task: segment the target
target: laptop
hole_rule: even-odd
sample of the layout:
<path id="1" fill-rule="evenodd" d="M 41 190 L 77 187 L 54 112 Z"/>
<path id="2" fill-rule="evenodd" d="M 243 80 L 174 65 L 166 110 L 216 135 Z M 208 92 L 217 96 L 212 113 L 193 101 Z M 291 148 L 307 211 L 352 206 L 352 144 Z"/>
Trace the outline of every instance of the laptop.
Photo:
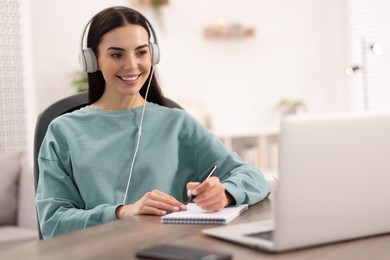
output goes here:
<path id="1" fill-rule="evenodd" d="M 282 119 L 279 140 L 279 176 L 275 208 L 275 219 L 204 229 L 204 234 L 270 252 L 278 252 L 386 233 L 390 232 L 390 113 L 364 113 L 354 114 L 345 114 L 299 115 L 287 116 Z"/>

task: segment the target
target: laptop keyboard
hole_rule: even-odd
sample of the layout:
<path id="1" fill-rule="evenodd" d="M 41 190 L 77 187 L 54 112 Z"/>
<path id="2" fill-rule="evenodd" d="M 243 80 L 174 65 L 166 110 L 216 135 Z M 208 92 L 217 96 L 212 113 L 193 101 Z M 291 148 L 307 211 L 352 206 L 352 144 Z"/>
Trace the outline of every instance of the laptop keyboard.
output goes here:
<path id="1" fill-rule="evenodd" d="M 269 240 L 273 240 L 273 237 L 274 231 L 272 230 L 268 231 L 261 232 L 255 233 L 253 233 L 245 235 L 246 236 L 258 238 Z"/>

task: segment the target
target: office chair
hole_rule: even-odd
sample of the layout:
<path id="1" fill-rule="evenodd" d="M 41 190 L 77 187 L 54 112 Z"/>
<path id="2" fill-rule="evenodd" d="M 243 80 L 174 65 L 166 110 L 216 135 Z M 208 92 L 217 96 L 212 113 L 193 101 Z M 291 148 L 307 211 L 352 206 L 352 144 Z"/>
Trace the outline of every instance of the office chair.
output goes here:
<path id="1" fill-rule="evenodd" d="M 34 181 L 34 187 L 36 192 L 39 179 L 39 175 L 38 156 L 41 145 L 47 131 L 47 129 L 52 120 L 61 115 L 67 113 L 74 111 L 85 106 L 89 104 L 88 92 L 85 92 L 77 94 L 62 99 L 54 103 L 48 107 L 38 116 L 35 128 L 33 154 Z M 167 106 L 171 108 L 176 108 L 183 109 L 179 104 L 174 101 L 170 99 L 166 98 Z M 39 238 L 42 239 L 43 238 L 41 232 L 39 222 L 38 217 L 38 226 Z"/>

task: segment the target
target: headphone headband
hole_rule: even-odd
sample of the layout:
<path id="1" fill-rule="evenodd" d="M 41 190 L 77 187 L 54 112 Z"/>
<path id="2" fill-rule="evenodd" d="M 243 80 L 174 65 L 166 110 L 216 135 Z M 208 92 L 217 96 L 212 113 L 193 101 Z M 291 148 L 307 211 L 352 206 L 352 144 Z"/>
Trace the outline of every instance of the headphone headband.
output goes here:
<path id="1" fill-rule="evenodd" d="M 83 29 L 80 43 L 81 45 L 79 57 L 81 68 L 84 72 L 93 73 L 98 70 L 98 65 L 97 58 L 93 50 L 89 47 L 84 48 L 84 41 L 85 35 L 90 26 L 92 22 L 100 12 L 91 18 Z M 119 9 L 130 10 L 135 12 L 142 16 L 147 26 L 150 35 L 153 39 L 153 43 L 149 41 L 149 46 L 151 55 L 152 65 L 157 65 L 160 59 L 160 54 L 157 37 L 154 28 L 146 17 L 137 11 L 131 8 L 122 6 L 114 6 L 116 7 L 111 7 L 104 10 L 111 9 Z"/>

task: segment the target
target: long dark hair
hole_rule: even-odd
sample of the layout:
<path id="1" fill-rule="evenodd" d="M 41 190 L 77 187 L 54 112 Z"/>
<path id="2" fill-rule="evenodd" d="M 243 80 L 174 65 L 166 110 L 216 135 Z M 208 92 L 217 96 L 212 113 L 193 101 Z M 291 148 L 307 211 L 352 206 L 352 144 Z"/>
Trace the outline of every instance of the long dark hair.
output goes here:
<path id="1" fill-rule="evenodd" d="M 89 28 L 87 40 L 87 47 L 91 48 L 98 58 L 98 47 L 103 36 L 110 31 L 116 28 L 129 24 L 140 25 L 148 32 L 150 42 L 151 34 L 146 18 L 142 14 L 135 10 L 127 7 L 111 7 L 100 12 L 93 17 Z M 89 99 L 90 105 L 100 99 L 104 92 L 105 88 L 105 81 L 101 71 L 97 70 L 95 73 L 88 73 Z M 162 92 L 154 71 L 147 99 L 148 101 L 162 105 L 167 107 L 167 101 Z M 140 94 L 145 98 L 146 88 L 150 78 L 150 74 L 148 78 L 140 90 Z"/>

